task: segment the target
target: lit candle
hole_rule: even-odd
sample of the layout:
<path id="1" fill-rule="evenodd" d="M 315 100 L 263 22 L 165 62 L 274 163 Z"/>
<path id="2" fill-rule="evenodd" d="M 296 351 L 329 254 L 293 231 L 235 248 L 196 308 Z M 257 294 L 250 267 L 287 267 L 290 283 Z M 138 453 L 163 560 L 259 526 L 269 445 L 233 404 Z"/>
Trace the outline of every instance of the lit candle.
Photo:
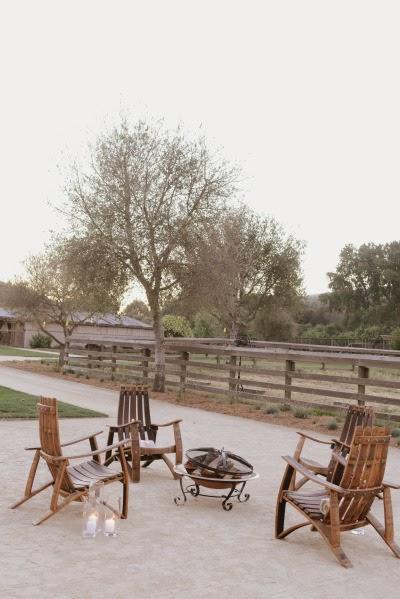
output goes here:
<path id="1" fill-rule="evenodd" d="M 105 526 L 104 531 L 106 535 L 113 535 L 115 532 L 115 521 L 113 517 L 112 517 L 105 519 Z"/>
<path id="2" fill-rule="evenodd" d="M 89 535 L 93 535 L 96 533 L 97 525 L 98 518 L 96 514 L 91 514 L 88 519 L 87 523 L 86 524 L 86 533 Z"/>

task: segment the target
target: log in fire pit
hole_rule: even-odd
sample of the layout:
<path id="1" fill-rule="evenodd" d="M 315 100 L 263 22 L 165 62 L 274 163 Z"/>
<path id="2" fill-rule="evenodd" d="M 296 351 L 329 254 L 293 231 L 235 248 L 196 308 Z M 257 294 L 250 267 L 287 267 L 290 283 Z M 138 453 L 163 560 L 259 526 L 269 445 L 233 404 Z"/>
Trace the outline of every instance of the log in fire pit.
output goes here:
<path id="1" fill-rule="evenodd" d="M 186 502 L 186 494 L 195 497 L 202 496 L 223 498 L 222 506 L 224 510 L 229 511 L 233 506 L 229 499 L 235 496 L 239 502 L 248 501 L 250 495 L 246 493 L 242 495 L 245 486 L 248 481 L 256 479 L 259 475 L 255 473 L 251 464 L 241 457 L 231 452 L 210 447 L 189 449 L 186 453 L 187 460 L 185 464 L 176 466 L 175 471 L 179 478 L 184 502 Z M 228 494 L 218 495 L 201 492 L 201 487 L 212 489 L 230 489 Z M 188 477 L 193 481 L 184 488 L 183 477 Z M 176 497 L 174 501 L 178 505 L 182 502 L 182 497 Z"/>

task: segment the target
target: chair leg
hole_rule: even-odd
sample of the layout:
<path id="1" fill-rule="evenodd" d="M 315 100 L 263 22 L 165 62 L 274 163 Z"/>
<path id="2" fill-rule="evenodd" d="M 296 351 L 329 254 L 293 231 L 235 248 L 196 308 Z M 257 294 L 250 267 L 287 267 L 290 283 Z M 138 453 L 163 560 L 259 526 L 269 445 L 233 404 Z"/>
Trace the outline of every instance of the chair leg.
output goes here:
<path id="1" fill-rule="evenodd" d="M 170 459 L 168 458 L 166 454 L 162 454 L 162 456 L 161 456 L 163 460 L 169 469 L 174 479 L 177 480 L 180 478 L 174 471 L 174 466 Z"/>
<path id="2" fill-rule="evenodd" d="M 149 466 L 153 463 L 154 459 L 150 459 L 146 460 L 143 464 L 142 467 L 145 468 Z"/>
<path id="3" fill-rule="evenodd" d="M 122 508 L 121 519 L 127 519 L 128 515 L 129 495 L 129 482 L 125 480 L 121 481 L 123 485 L 123 501 Z"/>
<path id="4" fill-rule="evenodd" d="M 39 525 L 50 518 L 63 509 L 70 503 L 86 493 L 86 491 L 76 491 L 70 495 L 60 504 L 55 505 L 54 509 L 52 508 L 47 512 L 41 518 L 37 520 L 32 523 L 34 526 Z"/>
<path id="5" fill-rule="evenodd" d="M 129 493 L 129 485 L 130 479 L 129 470 L 126 459 L 124 451 L 122 447 L 118 448 L 119 455 L 122 471 L 123 477 L 122 481 L 123 487 L 123 502 L 121 518 L 126 519 L 128 515 Z"/>
<path id="6" fill-rule="evenodd" d="M 174 432 L 175 446 L 175 464 L 177 465 L 182 463 L 183 457 L 183 451 L 182 438 L 180 428 L 180 423 L 174 423 L 173 428 Z"/>
<path id="7" fill-rule="evenodd" d="M 354 566 L 353 565 L 344 552 L 341 547 L 340 543 L 335 542 L 335 545 L 332 544 L 332 537 L 330 527 L 320 522 L 313 520 L 313 525 L 318 531 L 331 550 L 334 555 L 341 565 L 346 568 L 350 568 Z"/>
<path id="8" fill-rule="evenodd" d="M 384 504 L 385 516 L 385 528 L 372 514 L 368 514 L 367 519 L 373 527 L 385 542 L 397 558 L 400 558 L 400 547 L 394 542 L 393 527 L 393 520 L 390 526 L 390 518 L 387 517 L 391 514 L 391 501 L 389 509 L 386 507 L 386 503 Z M 386 488 L 384 494 L 384 502 L 385 500 L 385 494 Z M 390 500 L 390 494 L 389 496 L 389 502 Z M 389 489 L 386 490 L 390 491 Z"/>
<path id="9" fill-rule="evenodd" d="M 287 501 L 284 497 L 284 491 L 288 490 L 292 483 L 295 472 L 293 468 L 289 465 L 287 465 L 283 476 L 281 485 L 278 494 L 276 507 L 275 530 L 275 537 L 278 539 L 282 538 L 287 535 L 283 535 L 284 531 L 284 523 L 285 519 L 286 505 Z"/>
<path id="10" fill-rule="evenodd" d="M 26 485 L 23 498 L 19 500 L 10 506 L 10 509 L 14 509 L 53 484 L 53 480 L 41 486 L 33 492 L 32 490 L 33 484 L 36 473 L 40 459 L 40 450 L 36 449 L 34 457 L 30 469 Z"/>

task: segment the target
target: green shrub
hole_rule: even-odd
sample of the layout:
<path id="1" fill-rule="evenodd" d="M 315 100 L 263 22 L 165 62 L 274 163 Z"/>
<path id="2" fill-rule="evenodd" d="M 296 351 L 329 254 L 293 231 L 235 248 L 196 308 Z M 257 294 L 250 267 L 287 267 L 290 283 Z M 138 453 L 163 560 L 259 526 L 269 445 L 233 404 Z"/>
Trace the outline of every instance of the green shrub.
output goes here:
<path id="1" fill-rule="evenodd" d="M 278 413 L 279 411 L 277 407 L 271 405 L 266 407 L 265 412 L 267 414 L 273 415 Z"/>
<path id="2" fill-rule="evenodd" d="M 279 410 L 282 412 L 287 412 L 291 411 L 291 406 L 288 404 L 282 404 L 279 406 Z"/>
<path id="3" fill-rule="evenodd" d="M 306 410 L 301 408 L 299 408 L 295 410 L 294 415 L 295 417 L 300 419 L 304 419 L 308 418 L 309 414 L 310 413 Z"/>
<path id="4" fill-rule="evenodd" d="M 176 315 L 165 315 L 162 319 L 164 327 L 164 333 L 166 337 L 192 337 L 193 333 L 189 321 L 185 317 Z"/>
<path id="5" fill-rule="evenodd" d="M 33 335 L 30 341 L 30 347 L 33 348 L 50 348 L 51 346 L 51 339 L 50 337 L 46 335 L 41 333 L 36 333 L 38 334 Z"/>
<path id="6" fill-rule="evenodd" d="M 319 408 L 313 408 L 311 411 L 312 414 L 316 416 L 330 416 L 334 417 L 336 415 L 331 411 L 326 410 Z"/>
<path id="7" fill-rule="evenodd" d="M 392 331 L 391 336 L 390 345 L 391 349 L 396 350 L 400 350 L 400 328 L 397 328 Z"/>
<path id="8" fill-rule="evenodd" d="M 328 431 L 329 430 L 336 430 L 338 428 L 338 424 L 336 420 L 337 419 L 331 419 L 327 424 Z"/>
<path id="9" fill-rule="evenodd" d="M 397 438 L 395 437 L 400 437 L 400 428 L 393 428 L 391 432 L 391 436 Z"/>
<path id="10" fill-rule="evenodd" d="M 205 310 L 199 312 L 195 315 L 194 322 L 194 327 L 193 332 L 195 337 L 205 338 L 218 337 L 224 336 L 223 329 L 217 319 Z"/>

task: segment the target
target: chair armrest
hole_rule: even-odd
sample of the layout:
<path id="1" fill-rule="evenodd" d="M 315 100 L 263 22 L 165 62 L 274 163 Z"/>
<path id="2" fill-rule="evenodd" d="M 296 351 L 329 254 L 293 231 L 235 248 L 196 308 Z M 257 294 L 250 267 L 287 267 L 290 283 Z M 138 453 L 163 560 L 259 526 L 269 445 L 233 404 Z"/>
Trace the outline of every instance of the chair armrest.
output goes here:
<path id="1" fill-rule="evenodd" d="M 317 438 L 311 436 L 302 432 L 298 431 L 297 430 L 297 434 L 304 438 L 321 444 L 332 445 L 332 441 L 327 441 Z"/>
<path id="2" fill-rule="evenodd" d="M 154 423 L 150 426 L 153 427 L 162 427 L 171 426 L 178 423 L 182 422 L 182 419 L 178 419 L 169 422 L 158 424 L 159 423 Z"/>
<path id="3" fill-rule="evenodd" d="M 392 483 L 392 482 L 384 480 L 382 484 L 383 487 L 386 487 L 394 489 L 400 489 L 400 485 Z"/>
<path id="4" fill-rule="evenodd" d="M 67 460 L 81 458 L 95 456 L 97 455 L 113 449 L 121 447 L 131 443 L 131 439 L 127 439 L 94 451 L 82 454 L 66 456 L 52 456 L 42 451 L 40 453 L 43 458 L 49 461 L 56 462 L 60 462 L 64 460 Z"/>
<path id="5" fill-rule="evenodd" d="M 81 438 L 77 439 L 61 444 L 61 447 L 65 447 L 71 445 L 76 444 L 83 441 L 88 440 L 97 436 L 103 432 L 104 431 L 99 431 L 97 432 L 92 434 Z"/>
<path id="6" fill-rule="evenodd" d="M 113 431 L 118 431 L 119 429 L 128 427 L 133 424 L 138 424 L 141 422 L 137 420 L 132 420 L 132 421 L 117 425 L 107 425 L 110 430 Z"/>
<path id="7" fill-rule="evenodd" d="M 35 446 L 37 447 L 25 447 L 24 450 L 31 451 L 35 450 L 39 450 L 42 448 L 39 446 Z"/>
<path id="8" fill-rule="evenodd" d="M 322 479 L 315 475 L 309 470 L 290 456 L 282 456 L 283 458 L 289 465 L 308 479 L 324 487 L 328 490 L 344 495 L 365 496 L 373 493 L 374 494 L 381 492 L 383 489 L 383 485 L 376 487 L 372 487 L 361 489 L 351 489 L 353 488 L 346 489 L 329 482 L 324 479 Z"/>
<path id="9" fill-rule="evenodd" d="M 329 490 L 334 491 L 341 494 L 345 494 L 349 491 L 318 477 L 304 466 L 298 462 L 291 456 L 282 456 L 285 461 L 294 469 L 299 472 L 308 479 Z"/>

